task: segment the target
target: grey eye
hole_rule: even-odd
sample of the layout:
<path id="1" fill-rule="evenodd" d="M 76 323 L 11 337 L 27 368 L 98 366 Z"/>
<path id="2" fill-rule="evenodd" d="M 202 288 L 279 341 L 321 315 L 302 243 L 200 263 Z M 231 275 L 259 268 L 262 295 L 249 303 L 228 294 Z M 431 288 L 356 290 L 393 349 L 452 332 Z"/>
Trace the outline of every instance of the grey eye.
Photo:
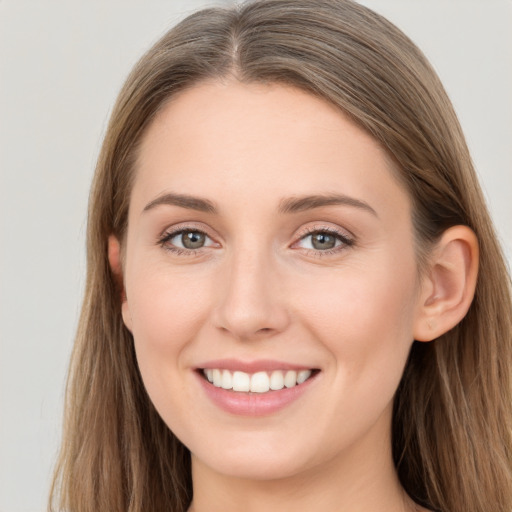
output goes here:
<path id="1" fill-rule="evenodd" d="M 311 241 L 312 247 L 318 250 L 322 250 L 331 249 L 336 246 L 337 238 L 330 234 L 326 233 L 319 232 L 321 233 L 315 233 L 310 235 L 311 237 Z"/>
<path id="2" fill-rule="evenodd" d="M 315 231 L 305 236 L 299 241 L 298 246 L 306 249 L 320 251 L 324 251 L 337 248 L 343 245 L 350 246 L 352 242 L 341 234 L 331 233 L 327 231 Z"/>
<path id="3" fill-rule="evenodd" d="M 186 231 L 181 234 L 181 242 L 183 246 L 188 249 L 196 249 L 200 248 L 204 246 L 206 237 L 204 233 L 199 232 L 195 231 Z"/>
<path id="4" fill-rule="evenodd" d="M 179 248 L 191 250 L 195 250 L 207 246 L 212 245 L 212 242 L 208 236 L 204 233 L 200 231 L 186 230 L 174 234 L 173 236 L 168 238 L 169 243 L 173 246 Z"/>

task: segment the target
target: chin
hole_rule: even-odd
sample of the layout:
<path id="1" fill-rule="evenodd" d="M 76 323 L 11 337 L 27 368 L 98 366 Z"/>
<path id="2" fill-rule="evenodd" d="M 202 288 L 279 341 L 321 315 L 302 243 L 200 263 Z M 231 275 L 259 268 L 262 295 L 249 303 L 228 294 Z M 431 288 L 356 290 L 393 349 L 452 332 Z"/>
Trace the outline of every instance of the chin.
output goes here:
<path id="1" fill-rule="evenodd" d="M 211 458 L 210 456 L 200 460 L 193 456 L 193 464 L 197 463 L 208 466 L 212 470 L 219 474 L 229 477 L 245 480 L 259 481 L 280 480 L 295 476 L 308 469 L 306 461 L 298 459 L 296 456 L 286 456 L 288 455 L 268 457 L 257 454 L 242 456 L 233 456 L 228 454 L 227 456 Z"/>
<path id="2" fill-rule="evenodd" d="M 231 434 L 225 438 L 214 436 L 210 437 L 216 443 L 201 443 L 195 446 L 193 442 L 189 444 L 191 448 L 193 465 L 204 466 L 215 472 L 224 476 L 257 481 L 280 480 L 295 476 L 320 464 L 327 454 L 322 455 L 320 446 L 308 446 L 307 442 L 298 438 L 294 439 L 289 433 L 272 434 L 268 432 L 253 432 Z"/>

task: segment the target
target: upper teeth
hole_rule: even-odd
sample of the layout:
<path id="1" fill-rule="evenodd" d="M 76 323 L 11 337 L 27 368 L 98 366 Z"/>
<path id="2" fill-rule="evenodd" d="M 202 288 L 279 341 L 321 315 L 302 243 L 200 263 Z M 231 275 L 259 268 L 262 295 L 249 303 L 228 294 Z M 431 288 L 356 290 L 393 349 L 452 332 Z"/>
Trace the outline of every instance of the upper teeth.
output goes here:
<path id="1" fill-rule="evenodd" d="M 311 370 L 304 370 L 298 371 L 290 370 L 286 371 L 282 370 L 277 370 L 270 373 L 263 371 L 251 374 L 240 371 L 236 371 L 232 372 L 225 369 L 206 369 L 202 371 L 206 377 L 214 386 L 229 390 L 241 392 L 247 392 L 264 393 L 270 390 L 280 390 L 284 388 L 291 388 L 306 381 L 311 375 Z"/>

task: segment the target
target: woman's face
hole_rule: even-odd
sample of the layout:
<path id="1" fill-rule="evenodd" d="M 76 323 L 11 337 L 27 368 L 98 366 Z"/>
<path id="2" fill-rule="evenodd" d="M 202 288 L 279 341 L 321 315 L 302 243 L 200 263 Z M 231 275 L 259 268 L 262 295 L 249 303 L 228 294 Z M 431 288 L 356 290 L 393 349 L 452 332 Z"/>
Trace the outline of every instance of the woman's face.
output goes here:
<path id="1" fill-rule="evenodd" d="M 418 314 L 420 285 L 415 257 L 410 198 L 393 174 L 392 164 L 380 146 L 334 107 L 302 91 L 279 85 L 244 85 L 234 81 L 202 83 L 173 98 L 158 115 L 143 139 L 131 198 L 124 264 L 124 282 L 127 298 L 123 305 L 123 319 L 133 334 L 139 366 L 148 394 L 167 425 L 191 451 L 194 463 L 223 474 L 265 479 L 289 476 L 322 467 L 389 456 L 392 401 L 412 343 Z"/>

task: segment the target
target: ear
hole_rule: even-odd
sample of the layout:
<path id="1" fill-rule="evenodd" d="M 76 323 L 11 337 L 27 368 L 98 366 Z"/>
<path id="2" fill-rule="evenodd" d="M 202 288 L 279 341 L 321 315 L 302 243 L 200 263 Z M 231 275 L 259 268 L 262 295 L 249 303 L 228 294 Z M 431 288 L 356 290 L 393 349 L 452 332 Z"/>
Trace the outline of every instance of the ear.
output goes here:
<path id="1" fill-rule="evenodd" d="M 110 235 L 108 241 L 108 260 L 118 288 L 120 292 L 121 308 L 123 321 L 127 328 L 131 331 L 132 322 L 125 290 L 121 254 L 121 248 L 119 240 L 114 235 Z"/>
<path id="2" fill-rule="evenodd" d="M 419 310 L 414 327 L 414 338 L 418 341 L 432 341 L 456 326 L 465 316 L 470 306 L 474 296 L 477 278 L 479 257 L 478 242 L 475 233 L 467 226 L 455 226 L 445 231 L 441 238 L 432 251 L 429 268 L 422 282 L 422 288 L 420 294 Z"/>

